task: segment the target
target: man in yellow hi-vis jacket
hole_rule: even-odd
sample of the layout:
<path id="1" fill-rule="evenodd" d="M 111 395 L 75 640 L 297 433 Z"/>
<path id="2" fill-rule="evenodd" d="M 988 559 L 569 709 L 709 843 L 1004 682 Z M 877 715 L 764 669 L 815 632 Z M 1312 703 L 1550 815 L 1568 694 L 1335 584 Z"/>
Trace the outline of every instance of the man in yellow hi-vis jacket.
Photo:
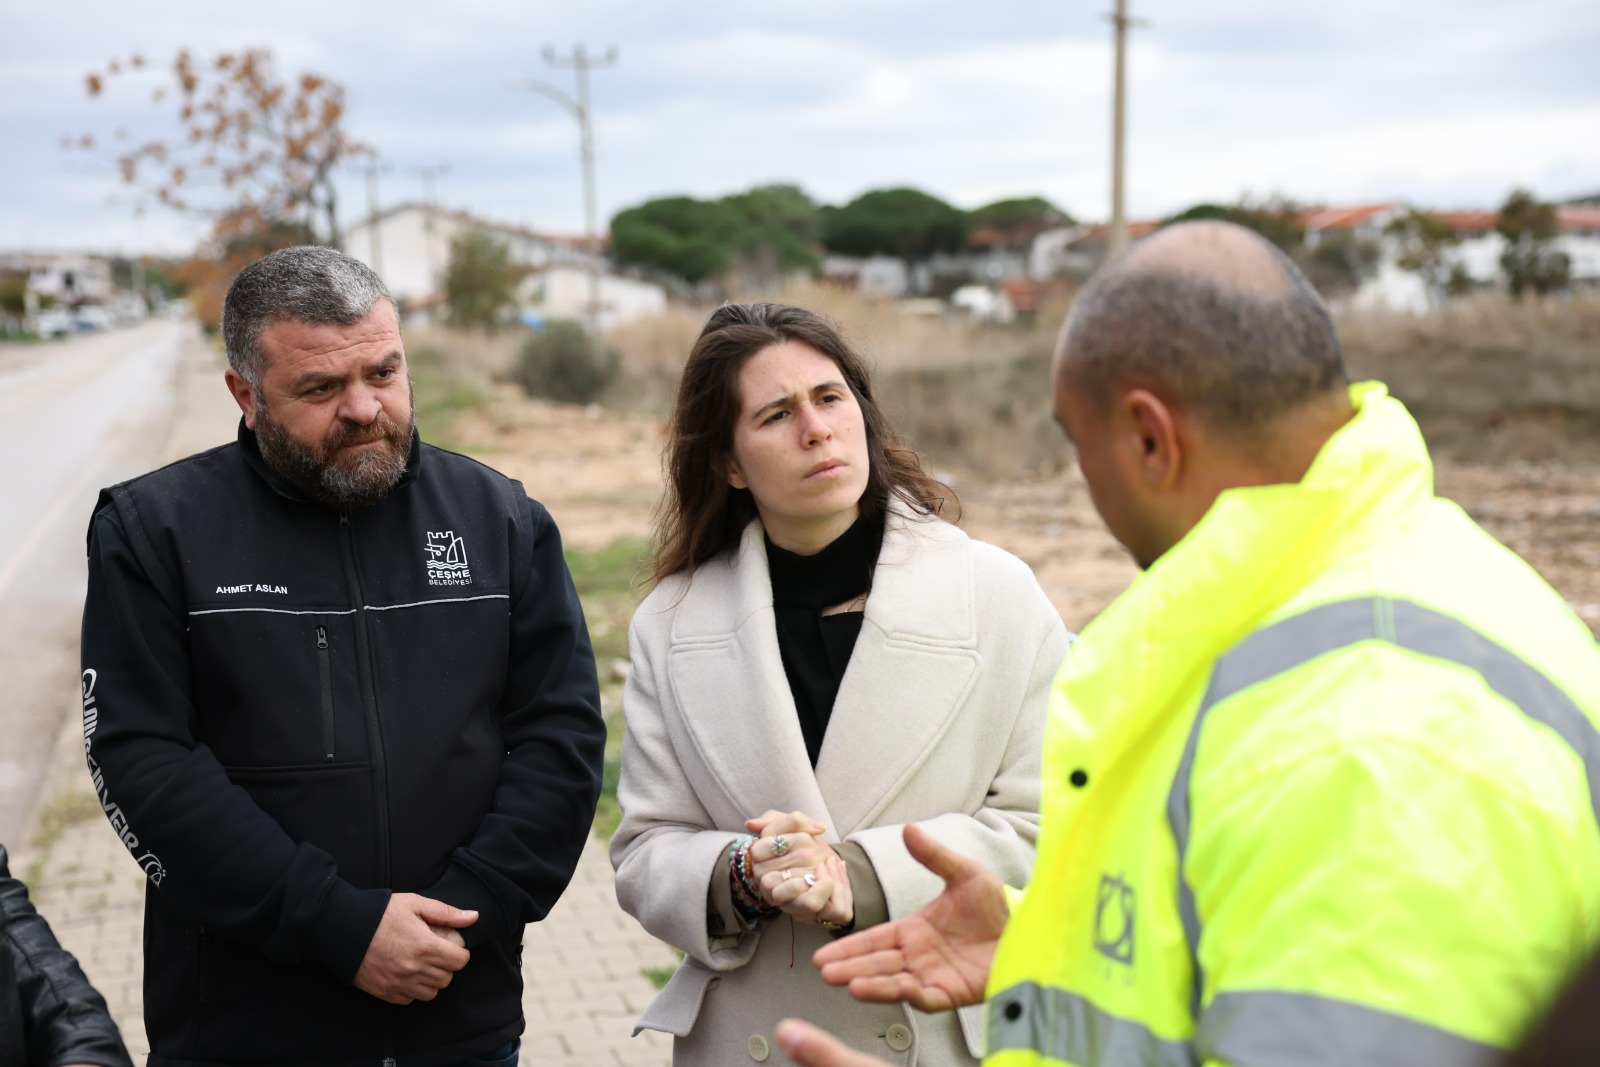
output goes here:
<path id="1" fill-rule="evenodd" d="M 1044 802 L 1038 861 L 1027 891 L 1010 904 L 993 876 L 908 829 L 907 845 L 949 885 L 922 913 L 838 941 L 816 954 L 825 978 L 866 999 L 903 999 L 931 1011 L 988 997 L 988 1064 L 1173 1065 L 1465 1064 L 1490 1062 L 1522 1033 L 1600 938 L 1600 656 L 1587 628 L 1528 566 L 1432 490 L 1432 467 L 1414 420 L 1377 382 L 1348 387 L 1332 323 L 1305 279 L 1266 241 L 1222 223 L 1169 227 L 1110 262 L 1081 293 L 1057 353 L 1055 406 L 1102 518 L 1148 571 L 1086 629 L 1056 679 L 1043 764 Z M 783 1024 L 779 1045 L 800 1064 L 850 1067 L 871 1062 L 802 1023 Z"/>

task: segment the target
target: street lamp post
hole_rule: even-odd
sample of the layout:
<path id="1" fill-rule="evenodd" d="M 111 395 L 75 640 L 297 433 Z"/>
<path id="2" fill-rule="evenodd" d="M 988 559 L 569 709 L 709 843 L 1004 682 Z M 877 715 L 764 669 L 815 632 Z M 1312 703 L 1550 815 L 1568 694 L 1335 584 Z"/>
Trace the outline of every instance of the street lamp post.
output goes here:
<path id="1" fill-rule="evenodd" d="M 525 89 L 550 99 L 568 111 L 577 121 L 580 134 L 580 153 L 584 191 L 585 237 L 588 256 L 588 297 L 585 317 L 591 334 L 598 336 L 600 311 L 600 253 L 596 216 L 593 136 L 587 72 L 592 68 L 611 66 L 617 61 L 618 51 L 613 46 L 601 57 L 590 56 L 582 45 L 576 45 L 570 57 L 558 56 L 552 48 L 546 47 L 542 56 L 548 64 L 558 67 L 570 67 L 575 71 L 577 96 L 573 96 L 546 82 L 513 76 L 510 87 Z"/>

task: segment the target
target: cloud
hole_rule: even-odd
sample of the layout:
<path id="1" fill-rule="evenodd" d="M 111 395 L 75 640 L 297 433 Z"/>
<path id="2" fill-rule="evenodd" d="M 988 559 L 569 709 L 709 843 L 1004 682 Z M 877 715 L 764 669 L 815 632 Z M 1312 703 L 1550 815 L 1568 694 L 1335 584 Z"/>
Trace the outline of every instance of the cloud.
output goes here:
<path id="1" fill-rule="evenodd" d="M 539 77 L 572 92 L 573 75 L 540 59 L 542 46 L 620 48 L 619 63 L 591 75 L 602 216 L 656 194 L 716 195 L 762 181 L 790 180 L 835 203 L 875 186 L 914 184 L 967 207 L 1004 195 L 1044 194 L 1081 216 L 1103 215 L 1109 186 L 1110 31 L 1098 5 L 1008 1 L 930 8 L 919 0 L 814 0 L 803 8 L 712 0 L 688 6 L 665 0 L 595 0 L 583 5 L 473 0 L 444 7 L 408 0 L 377 7 L 280 0 L 266 23 L 253 10 L 181 0 L 142 9 L 96 0 L 75 7 L 67 35 L 58 9 L 39 0 L 11 0 L 0 37 L 0 111 L 11 165 L 0 172 L 0 242 L 44 244 L 105 240 L 191 241 L 194 224 L 170 219 L 129 223 L 127 198 L 113 182 L 70 171 L 57 143 L 61 134 L 127 125 L 142 135 L 168 122 L 140 93 L 113 93 L 91 103 L 82 92 L 83 72 L 134 49 L 161 61 L 186 44 L 201 54 L 265 43 L 286 72 L 312 68 L 346 84 L 351 134 L 375 145 L 394 168 L 380 181 L 384 203 L 421 197 L 418 165 L 451 164 L 439 187 L 444 203 L 546 229 L 576 231 L 582 223 L 574 121 L 555 104 L 505 86 L 508 73 Z M 1491 205 L 1519 182 L 1553 195 L 1599 188 L 1600 9 L 1589 0 L 1431 0 L 1285 4 L 1278 0 L 1131 0 L 1148 25 L 1133 31 L 1130 59 L 1130 210 L 1148 216 L 1254 189 L 1334 202 L 1393 196 L 1438 203 Z M 365 212 L 365 188 L 353 169 L 341 194 L 351 220 Z"/>

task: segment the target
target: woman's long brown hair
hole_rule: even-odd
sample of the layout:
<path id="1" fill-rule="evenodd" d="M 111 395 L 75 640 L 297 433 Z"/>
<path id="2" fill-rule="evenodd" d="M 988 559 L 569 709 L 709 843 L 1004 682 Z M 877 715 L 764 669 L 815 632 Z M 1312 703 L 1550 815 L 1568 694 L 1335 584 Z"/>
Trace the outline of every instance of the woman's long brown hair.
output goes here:
<path id="1" fill-rule="evenodd" d="M 726 304 L 711 315 L 692 349 L 682 374 L 665 452 L 666 494 L 654 517 L 651 577 L 653 583 L 680 572 L 692 574 L 699 565 L 737 544 L 747 523 L 758 514 L 749 490 L 732 488 L 726 479 L 735 423 L 740 412 L 739 374 L 748 359 L 767 348 L 790 341 L 806 344 L 837 364 L 863 413 L 870 470 L 860 509 L 870 521 L 881 523 L 892 492 L 918 512 L 958 521 L 961 507 L 953 490 L 927 473 L 917 452 L 902 446 L 875 398 L 867 366 L 832 323 L 805 309 L 776 303 Z"/>

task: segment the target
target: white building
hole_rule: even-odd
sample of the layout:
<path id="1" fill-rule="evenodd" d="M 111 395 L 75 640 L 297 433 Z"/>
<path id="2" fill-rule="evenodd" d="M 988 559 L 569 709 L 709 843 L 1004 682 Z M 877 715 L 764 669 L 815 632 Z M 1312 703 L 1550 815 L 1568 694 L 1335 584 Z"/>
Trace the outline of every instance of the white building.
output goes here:
<path id="1" fill-rule="evenodd" d="M 1425 280 L 1415 272 L 1402 269 L 1396 261 L 1399 255 L 1398 241 L 1385 233 L 1388 225 L 1411 210 L 1410 205 L 1398 200 L 1349 206 L 1314 208 L 1301 215 L 1306 249 L 1310 250 L 1334 235 L 1345 236 L 1378 249 L 1377 265 L 1344 300 L 1353 307 L 1376 307 L 1420 313 L 1429 309 L 1432 300 Z"/>
<path id="2" fill-rule="evenodd" d="M 524 281 L 518 293 L 527 307 L 547 319 L 560 318 L 581 319 L 588 304 L 590 277 L 588 270 L 581 266 L 564 264 L 550 266 L 532 272 Z M 661 285 L 608 271 L 599 278 L 600 327 L 605 329 L 641 318 L 664 313 L 667 307 L 667 295 Z"/>
<path id="3" fill-rule="evenodd" d="M 1433 212 L 1452 226 L 1459 240 L 1447 251 L 1447 263 L 1458 266 L 1471 281 L 1482 286 L 1500 285 L 1504 279 L 1500 260 L 1506 249 L 1506 241 L 1495 229 L 1498 216 L 1492 209 Z M 1600 207 L 1564 204 L 1555 207 L 1558 232 L 1552 243 L 1553 250 L 1568 256 L 1570 282 L 1575 287 L 1600 287 Z"/>
<path id="4" fill-rule="evenodd" d="M 21 253 L 0 258 L 0 268 L 28 272 L 27 290 L 37 298 L 47 297 L 56 303 L 71 305 L 104 303 L 113 295 L 113 286 L 110 260 L 103 257 L 77 253 Z"/>
<path id="5" fill-rule="evenodd" d="M 587 263 L 581 239 L 537 233 L 526 229 L 476 218 L 470 214 L 417 203 L 405 203 L 378 214 L 375 224 L 369 218 L 345 228 L 344 249 L 379 273 L 396 299 L 410 304 L 427 306 L 440 292 L 443 274 L 448 263 L 452 240 L 470 230 L 482 230 L 507 243 L 513 263 L 539 269 L 555 263 Z"/>
<path id="6" fill-rule="evenodd" d="M 426 317 L 442 300 L 442 279 L 449 260 L 451 241 L 470 230 L 480 230 L 507 244 L 512 262 L 530 270 L 519 292 L 528 309 L 550 318 L 582 318 L 588 302 L 588 269 L 590 258 L 582 238 L 542 233 L 420 203 L 406 203 L 378 214 L 375 224 L 368 218 L 345 229 L 344 249 L 376 270 L 413 320 Z M 656 284 L 613 272 L 602 260 L 600 282 L 600 326 L 605 328 L 665 309 L 667 293 Z"/>
<path id="7" fill-rule="evenodd" d="M 1377 268 L 1350 299 L 1357 306 L 1381 306 L 1397 310 L 1424 311 L 1443 296 L 1429 291 L 1426 283 L 1419 274 L 1401 269 L 1395 261 L 1399 251 L 1395 241 L 1383 233 L 1387 224 L 1412 208 L 1398 201 L 1344 208 L 1326 208 L 1308 212 L 1304 219 L 1308 248 L 1327 234 L 1344 229 L 1360 239 L 1374 242 L 1381 252 Z M 1475 284 L 1486 287 L 1504 284 L 1501 260 L 1507 241 L 1495 230 L 1498 214 L 1495 210 L 1430 211 L 1430 215 L 1450 223 L 1458 240 L 1443 251 L 1446 272 L 1457 267 Z M 1551 246 L 1568 257 L 1571 284 L 1576 287 L 1600 287 L 1600 207 L 1566 204 L 1555 206 L 1558 233 Z"/>
<path id="8" fill-rule="evenodd" d="M 1557 247 L 1569 257 L 1573 285 L 1600 286 L 1600 206 L 1590 205 L 1566 204 L 1556 207 L 1557 222 L 1561 232 L 1556 241 Z"/>
<path id="9" fill-rule="evenodd" d="M 904 260 L 889 256 L 857 257 L 829 254 L 822 258 L 821 273 L 825 278 L 851 285 L 862 295 L 871 298 L 899 298 L 912 290 L 911 277 Z"/>

